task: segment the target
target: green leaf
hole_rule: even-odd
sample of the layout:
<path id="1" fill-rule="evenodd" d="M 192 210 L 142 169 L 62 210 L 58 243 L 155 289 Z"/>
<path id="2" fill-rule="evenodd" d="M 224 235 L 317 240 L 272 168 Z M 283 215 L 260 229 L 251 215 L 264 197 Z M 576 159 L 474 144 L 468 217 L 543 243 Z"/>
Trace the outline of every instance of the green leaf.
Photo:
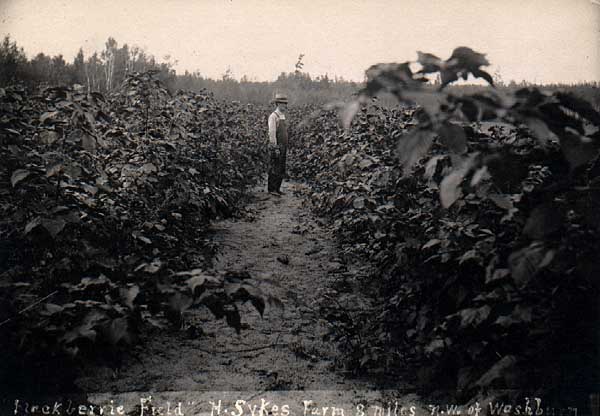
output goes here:
<path id="1" fill-rule="evenodd" d="M 53 111 L 49 112 L 46 112 L 41 115 L 39 119 L 41 125 L 42 124 L 47 120 L 50 119 L 54 119 L 59 113 L 58 111 Z"/>
<path id="2" fill-rule="evenodd" d="M 404 173 L 408 174 L 413 166 L 428 152 L 433 140 L 433 132 L 425 129 L 414 129 L 401 137 L 397 146 L 395 153 L 403 167 Z"/>
<path id="3" fill-rule="evenodd" d="M 483 78 L 489 83 L 493 85 L 493 79 L 488 73 L 480 69 L 480 66 L 487 66 L 489 63 L 484 54 L 479 53 L 467 47 L 457 47 L 453 52 L 450 58 L 442 64 L 442 69 L 440 72 L 442 84 L 441 87 L 442 88 L 449 83 L 457 80 L 459 76 L 466 80 L 469 73 L 476 77 Z"/>
<path id="4" fill-rule="evenodd" d="M 482 78 L 487 81 L 490 85 L 494 85 L 493 79 L 491 75 L 485 71 L 478 69 L 474 70 L 473 69 L 472 73 L 475 77 L 480 78 Z"/>
<path id="5" fill-rule="evenodd" d="M 462 309 L 458 314 L 461 320 L 460 326 L 462 330 L 468 327 L 477 327 L 487 320 L 491 312 L 491 308 L 488 304 L 478 308 Z"/>
<path id="6" fill-rule="evenodd" d="M 345 105 L 341 111 L 339 116 L 343 126 L 345 130 L 350 130 L 351 123 L 354 118 L 360 109 L 361 103 L 357 100 L 353 100 Z"/>
<path id="7" fill-rule="evenodd" d="M 128 288 L 120 288 L 119 293 L 120 291 L 120 295 L 124 302 L 126 306 L 130 308 L 132 311 L 135 307 L 134 302 L 140 292 L 140 289 L 138 285 L 133 285 L 132 287 Z"/>
<path id="8" fill-rule="evenodd" d="M 245 301 L 249 300 L 259 313 L 263 316 L 266 304 L 263 296 L 263 292 L 259 289 L 249 284 L 244 284 L 239 287 L 236 293 L 236 297 L 245 302 Z"/>
<path id="9" fill-rule="evenodd" d="M 79 339 L 83 338 L 87 339 L 91 341 L 95 341 L 97 333 L 93 328 L 93 324 L 84 322 L 81 324 L 76 326 L 72 329 L 64 334 L 59 340 L 65 344 L 70 344 L 75 341 Z"/>
<path id="10" fill-rule="evenodd" d="M 81 137 L 81 144 L 84 150 L 88 151 L 89 152 L 94 152 L 97 146 L 97 142 L 95 137 L 89 134 L 84 132 Z"/>
<path id="11" fill-rule="evenodd" d="M 186 295 L 179 292 L 177 292 L 169 298 L 169 305 L 172 310 L 177 312 L 182 313 L 190 307 L 193 303 L 193 299 L 189 296 Z"/>
<path id="12" fill-rule="evenodd" d="M 17 169 L 12 173 L 11 178 L 11 183 L 14 189 L 18 184 L 29 176 L 30 176 L 32 172 L 28 170 L 24 169 Z"/>
<path id="13" fill-rule="evenodd" d="M 63 230 L 66 225 L 66 221 L 62 219 L 41 219 L 41 225 L 46 229 L 53 239 L 56 238 L 59 233 Z"/>
<path id="14" fill-rule="evenodd" d="M 475 249 L 472 249 L 467 251 L 461 256 L 459 260 L 459 264 L 462 264 L 470 260 L 474 261 L 480 264 L 482 263 L 482 258 L 479 252 Z"/>
<path id="15" fill-rule="evenodd" d="M 456 202 L 462 194 L 462 190 L 460 186 L 464 178 L 465 172 L 461 170 L 455 170 L 449 174 L 444 178 L 440 184 L 440 199 L 441 203 L 444 208 L 448 208 Z"/>
<path id="16" fill-rule="evenodd" d="M 487 372 L 483 374 L 475 384 L 480 387 L 484 388 L 497 387 L 501 388 L 514 387 L 513 383 L 518 373 L 518 359 L 513 355 L 509 355 L 504 357 L 493 365 Z"/>
<path id="17" fill-rule="evenodd" d="M 440 357 L 443 352 L 444 351 L 446 346 L 444 340 L 442 339 L 433 339 L 429 344 L 424 347 L 424 351 L 426 355 L 431 356 L 435 356 Z"/>
<path id="18" fill-rule="evenodd" d="M 437 239 L 434 238 L 434 239 L 429 240 L 427 243 L 422 246 L 422 250 L 432 247 L 441 243 L 441 240 Z"/>
<path id="19" fill-rule="evenodd" d="M 62 172 L 63 166 L 62 162 L 60 162 L 48 166 L 46 169 L 46 177 L 51 177 L 56 175 Z"/>
<path id="20" fill-rule="evenodd" d="M 563 224 L 563 217 L 559 208 L 554 203 L 545 203 L 534 208 L 531 213 L 523 229 L 522 233 L 532 239 L 542 239 L 560 229 Z"/>
<path id="21" fill-rule="evenodd" d="M 225 312 L 223 299 L 213 293 L 209 293 L 205 292 L 198 299 L 198 303 L 206 306 L 212 312 L 216 319 L 219 319 L 225 316 Z"/>
<path id="22" fill-rule="evenodd" d="M 196 288 L 200 287 L 201 289 L 207 280 L 206 276 L 202 275 L 197 275 L 193 277 L 185 281 L 185 282 L 191 290 L 192 294 L 196 296 Z"/>
<path id="23" fill-rule="evenodd" d="M 466 152 L 467 148 L 467 138 L 463 128 L 457 125 L 446 123 L 441 126 L 437 130 L 437 134 L 438 134 L 443 145 L 447 147 L 451 151 L 455 153 L 460 154 Z"/>
<path id="24" fill-rule="evenodd" d="M 451 56 L 447 62 L 451 65 L 458 66 L 470 69 L 474 69 L 481 66 L 485 66 L 489 65 L 489 61 L 485 58 L 485 54 L 479 53 L 468 47 L 456 47 L 453 51 Z M 454 63 L 450 61 L 457 61 Z"/>
<path id="25" fill-rule="evenodd" d="M 26 224 L 24 232 L 25 236 L 38 226 L 41 225 L 42 218 L 38 216 L 39 217 L 36 217 L 32 220 Z"/>
<path id="26" fill-rule="evenodd" d="M 561 149 L 565 157 L 569 163 L 572 169 L 585 165 L 592 160 L 598 155 L 599 143 L 576 133 L 575 134 L 573 129 L 572 131 L 566 131 L 560 135 L 560 139 Z"/>
<path id="27" fill-rule="evenodd" d="M 522 181 L 528 176 L 528 165 L 522 161 L 519 156 L 511 153 L 501 153 L 489 156 L 484 159 L 484 163 L 487 167 L 494 183 L 496 185 L 505 193 L 513 193 L 522 186 Z"/>
<path id="28" fill-rule="evenodd" d="M 59 135 L 56 131 L 50 130 L 43 130 L 43 131 L 39 133 L 39 137 L 42 144 L 50 145 L 54 143 L 59 139 Z"/>
<path id="29" fill-rule="evenodd" d="M 413 79 L 413 74 L 408 61 L 403 63 L 382 63 L 369 67 L 366 72 L 367 80 L 366 89 L 369 95 L 374 96 L 382 90 L 390 92 L 398 96 L 403 89 L 412 89 L 421 87 L 422 80 Z"/>
<path id="30" fill-rule="evenodd" d="M 522 249 L 511 254 L 508 259 L 509 265 L 513 279 L 519 288 L 524 288 L 540 270 L 550 264 L 554 256 L 554 250 L 548 250 L 541 244 L 536 242 Z"/>
<path id="31" fill-rule="evenodd" d="M 458 77 L 457 72 L 451 69 L 443 69 L 440 71 L 440 75 L 441 87 L 442 87 L 448 84 L 457 80 L 458 80 Z"/>
<path id="32" fill-rule="evenodd" d="M 46 303 L 45 305 L 45 309 L 49 316 L 50 315 L 54 315 L 54 314 L 62 312 L 64 309 L 62 306 L 51 303 Z"/>
<path id="33" fill-rule="evenodd" d="M 64 165 L 63 168 L 63 172 L 71 178 L 74 179 L 78 179 L 82 176 L 83 172 L 82 168 L 73 162 L 72 164 Z"/>
<path id="34" fill-rule="evenodd" d="M 535 117 L 526 117 L 525 122 L 535 137 L 542 146 L 546 146 L 551 139 L 555 139 L 556 137 L 549 128 L 546 123 L 539 118 Z"/>
<path id="35" fill-rule="evenodd" d="M 226 311 L 226 321 L 229 326 L 234 328 L 237 334 L 238 332 L 238 335 L 241 331 L 241 318 L 239 312 L 237 308 L 233 308 Z"/>
<path id="36" fill-rule="evenodd" d="M 555 93 L 555 95 L 559 100 L 561 105 L 577 113 L 596 125 L 596 126 L 600 126 L 600 113 L 594 109 L 594 107 L 588 102 L 572 93 L 568 92 L 564 92 L 560 91 Z"/>
<path id="37" fill-rule="evenodd" d="M 431 73 L 439 71 L 440 67 L 442 64 L 442 60 L 438 57 L 432 54 L 428 53 L 424 53 L 420 51 L 417 51 L 418 58 L 417 59 L 418 63 L 422 66 L 422 69 L 418 72 L 423 73 Z"/>
<path id="38" fill-rule="evenodd" d="M 106 336 L 108 341 L 111 345 L 116 346 L 122 339 L 129 344 L 129 335 L 128 330 L 129 326 L 126 317 L 120 317 L 112 320 L 106 329 Z"/>
<path id="39" fill-rule="evenodd" d="M 474 187 L 478 185 L 482 182 L 491 178 L 491 177 L 487 168 L 487 166 L 484 166 L 476 170 L 472 177 L 470 184 L 471 187 Z"/>
<path id="40" fill-rule="evenodd" d="M 494 323 L 503 327 L 509 327 L 513 325 L 519 325 L 531 323 L 533 319 L 533 308 L 530 306 L 523 306 L 518 304 L 514 309 L 510 315 L 506 316 L 500 316 Z"/>

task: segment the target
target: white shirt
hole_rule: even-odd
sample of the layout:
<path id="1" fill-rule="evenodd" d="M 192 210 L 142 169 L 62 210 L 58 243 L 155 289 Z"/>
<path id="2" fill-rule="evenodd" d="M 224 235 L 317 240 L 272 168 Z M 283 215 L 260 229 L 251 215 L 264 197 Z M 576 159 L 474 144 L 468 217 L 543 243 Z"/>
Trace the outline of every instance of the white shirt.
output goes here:
<path id="1" fill-rule="evenodd" d="M 269 137 L 269 142 L 272 144 L 277 144 L 276 133 L 279 120 L 285 120 L 285 114 L 278 109 L 276 109 L 269 117 L 268 121 Z"/>

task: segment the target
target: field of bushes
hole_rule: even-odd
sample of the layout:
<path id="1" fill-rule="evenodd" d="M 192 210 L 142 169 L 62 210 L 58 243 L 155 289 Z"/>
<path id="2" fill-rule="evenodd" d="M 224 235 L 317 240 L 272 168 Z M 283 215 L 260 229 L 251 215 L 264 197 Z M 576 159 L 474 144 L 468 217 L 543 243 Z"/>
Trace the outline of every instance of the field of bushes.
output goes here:
<path id="1" fill-rule="evenodd" d="M 419 52 L 420 71 L 414 73 L 408 63 L 375 65 L 367 71 L 368 81 L 349 103 L 334 102 L 324 108 L 309 104 L 291 106 L 293 145 L 291 149 L 289 175 L 311 186 L 307 198 L 315 212 L 328 218 L 346 259 L 361 257 L 375 266 L 376 272 L 358 282 L 377 307 L 368 313 L 330 305 L 321 311 L 336 323 L 333 333 L 348 367 L 356 373 L 400 373 L 413 368 L 419 388 L 465 402 L 538 394 L 556 401 L 583 400 L 598 386 L 600 276 L 598 208 L 600 204 L 600 117 L 596 104 L 568 91 L 527 87 L 511 90 L 484 88 L 458 93 L 447 85 L 470 74 L 492 83 L 484 56 L 467 48 L 457 48 L 447 61 Z M 183 311 L 204 305 L 238 331 L 241 325 L 237 303 L 250 301 L 261 314 L 268 302 L 278 303 L 244 274 L 206 274 L 213 248 L 205 240 L 209 221 L 237 214 L 249 187 L 259 183 L 265 170 L 265 128 L 269 107 L 216 99 L 210 91 L 170 92 L 153 71 L 129 73 L 120 86 L 104 94 L 73 87 L 48 87 L 35 94 L 16 84 L 0 89 L 0 283 L 0 351 L 6 358 L 0 382 L 17 391 L 34 391 L 50 377 L 58 390 L 67 386 L 78 363 L 100 359 L 117 367 L 144 327 L 180 326 Z M 441 84 L 426 87 L 424 75 L 439 73 Z M 383 103 L 392 96 L 399 105 Z"/>
<path id="2" fill-rule="evenodd" d="M 432 91 L 418 86 L 420 74 L 399 63 L 371 67 L 371 79 L 358 103 L 342 106 L 340 111 L 315 113 L 299 135 L 303 140 L 295 152 L 293 173 L 313 185 L 310 198 L 315 211 L 329 218 L 347 258 L 366 257 L 376 266 L 376 272 L 361 282 L 366 296 L 376 299 L 377 311 L 368 315 L 340 309 L 326 312 L 339 316 L 337 336 L 353 369 L 387 374 L 412 365 L 418 384 L 427 391 L 467 402 L 544 396 L 563 404 L 575 399 L 584 404 L 598 382 L 598 339 L 600 273 L 597 211 L 599 200 L 600 161 L 598 157 L 600 117 L 591 104 L 568 92 L 523 88 L 507 96 L 505 91 L 477 89 L 476 93 L 456 95 L 456 89 Z M 455 50 L 454 76 L 470 71 L 488 80 L 489 75 L 477 72 L 485 59 L 471 50 Z M 425 106 L 383 106 L 370 96 L 383 90 L 401 101 L 423 95 Z M 450 71 L 438 57 L 419 53 L 423 72 Z M 454 74 L 444 74 L 449 83 Z"/>
<path id="3" fill-rule="evenodd" d="M 0 104 L 3 110 L 0 122 L 0 245 L 0 350 L 4 360 L 0 382 L 3 392 L 48 391 L 48 386 L 68 389 L 78 364 L 91 360 L 102 360 L 117 369 L 124 353 L 137 342 L 137 334 L 147 326 L 163 328 L 179 324 L 183 310 L 202 305 L 209 307 L 215 316 L 240 330 L 240 316 L 235 302 L 250 300 L 261 313 L 269 299 L 244 276 L 205 274 L 214 248 L 206 241 L 206 228 L 211 220 L 237 214 L 248 189 L 260 180 L 264 171 L 264 141 L 259 140 L 267 115 L 256 107 L 217 101 L 210 92 L 169 94 L 152 72 L 130 74 L 120 89 L 105 95 L 63 87 L 51 87 L 36 96 L 17 86 L 0 89 Z"/>

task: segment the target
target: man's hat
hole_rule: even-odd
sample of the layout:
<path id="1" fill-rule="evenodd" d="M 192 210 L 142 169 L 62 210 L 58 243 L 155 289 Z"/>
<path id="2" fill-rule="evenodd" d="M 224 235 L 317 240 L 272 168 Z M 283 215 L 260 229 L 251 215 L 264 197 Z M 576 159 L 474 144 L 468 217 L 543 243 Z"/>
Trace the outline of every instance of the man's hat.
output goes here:
<path id="1" fill-rule="evenodd" d="M 274 98 L 273 101 L 275 103 L 288 103 L 288 99 L 286 95 L 280 93 L 276 93 Z"/>

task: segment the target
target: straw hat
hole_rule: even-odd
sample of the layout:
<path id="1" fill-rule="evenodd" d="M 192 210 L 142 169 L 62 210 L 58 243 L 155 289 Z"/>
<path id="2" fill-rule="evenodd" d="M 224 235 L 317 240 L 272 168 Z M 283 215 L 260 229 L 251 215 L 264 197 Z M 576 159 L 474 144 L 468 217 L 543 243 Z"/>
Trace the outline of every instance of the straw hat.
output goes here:
<path id="1" fill-rule="evenodd" d="M 288 99 L 286 95 L 280 93 L 276 93 L 274 98 L 272 102 L 275 103 L 288 103 Z"/>

